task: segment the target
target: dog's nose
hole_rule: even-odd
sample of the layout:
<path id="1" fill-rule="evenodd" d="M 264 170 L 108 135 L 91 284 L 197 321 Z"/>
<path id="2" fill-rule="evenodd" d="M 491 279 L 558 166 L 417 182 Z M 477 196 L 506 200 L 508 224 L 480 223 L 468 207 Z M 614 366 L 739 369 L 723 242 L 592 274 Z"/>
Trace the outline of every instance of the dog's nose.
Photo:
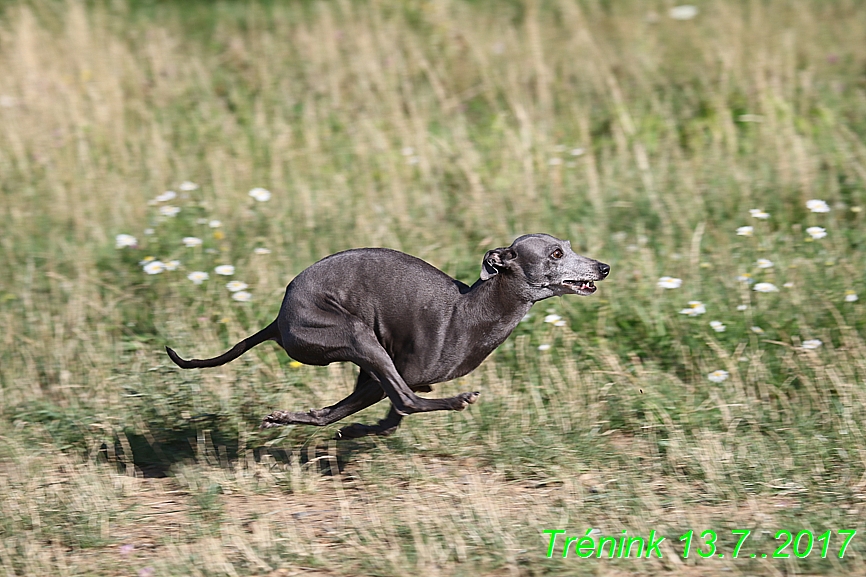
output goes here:
<path id="1" fill-rule="evenodd" d="M 604 277 L 607 277 L 610 271 L 610 266 L 607 264 L 603 263 L 599 263 L 598 266 L 600 274 Z"/>

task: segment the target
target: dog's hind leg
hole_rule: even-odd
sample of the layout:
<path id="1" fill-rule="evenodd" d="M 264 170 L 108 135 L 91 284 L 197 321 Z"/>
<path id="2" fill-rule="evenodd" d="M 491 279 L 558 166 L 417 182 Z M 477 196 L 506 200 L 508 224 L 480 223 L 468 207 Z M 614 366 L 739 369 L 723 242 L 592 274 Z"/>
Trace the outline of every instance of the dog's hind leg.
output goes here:
<path id="1" fill-rule="evenodd" d="M 302 424 L 320 426 L 329 425 L 376 403 L 385 398 L 385 393 L 378 382 L 367 373 L 361 369 L 354 391 L 347 397 L 333 405 L 322 409 L 312 409 L 306 412 L 275 411 L 264 418 L 261 427 L 266 428 L 292 424 Z"/>

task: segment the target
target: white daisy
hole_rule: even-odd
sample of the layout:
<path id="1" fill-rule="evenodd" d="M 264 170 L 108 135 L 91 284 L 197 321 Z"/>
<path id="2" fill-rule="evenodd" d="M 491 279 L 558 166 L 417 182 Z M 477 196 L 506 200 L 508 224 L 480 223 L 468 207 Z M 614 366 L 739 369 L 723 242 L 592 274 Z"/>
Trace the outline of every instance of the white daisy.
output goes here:
<path id="1" fill-rule="evenodd" d="M 541 351 L 546 351 L 550 349 L 552 345 L 548 344 L 542 344 L 538 346 L 538 350 Z"/>
<path id="2" fill-rule="evenodd" d="M 754 291 L 763 293 L 776 292 L 779 290 L 774 284 L 766 282 L 762 282 L 756 284 L 753 288 Z"/>
<path id="3" fill-rule="evenodd" d="M 830 207 L 824 200 L 813 199 L 806 202 L 806 206 L 811 212 L 818 213 L 825 213 L 830 211 Z"/>
<path id="4" fill-rule="evenodd" d="M 265 202 L 271 199 L 271 192 L 266 189 L 257 187 L 250 190 L 248 194 L 258 202 Z"/>
<path id="5" fill-rule="evenodd" d="M 729 378 L 729 374 L 727 371 L 719 369 L 708 374 L 708 379 L 715 383 L 719 383 L 723 382 Z"/>
<path id="6" fill-rule="evenodd" d="M 173 199 L 177 197 L 176 192 L 169 190 L 161 194 L 154 199 L 158 202 L 166 202 Z"/>
<path id="7" fill-rule="evenodd" d="M 698 15 L 698 7 L 691 5 L 679 5 L 670 9 L 669 14 L 672 19 L 683 21 L 692 19 Z"/>
<path id="8" fill-rule="evenodd" d="M 249 302 L 252 298 L 251 292 L 243 291 L 233 292 L 232 296 L 233 300 L 240 302 Z"/>
<path id="9" fill-rule="evenodd" d="M 858 300 L 858 296 L 855 291 L 851 290 L 849 290 L 845 292 L 845 296 L 844 298 L 845 302 L 855 302 Z"/>
<path id="10" fill-rule="evenodd" d="M 761 269 L 766 269 L 774 267 L 774 263 L 768 259 L 762 258 L 757 260 L 756 265 L 757 267 Z"/>
<path id="11" fill-rule="evenodd" d="M 806 228 L 807 235 L 808 233 L 812 239 L 820 239 L 826 237 L 827 235 L 825 228 L 816 226 Z"/>
<path id="12" fill-rule="evenodd" d="M 737 278 L 738 281 L 750 284 L 754 283 L 754 280 L 749 273 L 741 273 Z"/>
<path id="13" fill-rule="evenodd" d="M 555 327 L 562 327 L 567 325 L 567 322 L 564 320 L 560 320 L 553 323 Z"/>
<path id="14" fill-rule="evenodd" d="M 521 323 L 525 322 L 528 322 L 533 316 L 532 314 L 528 313 L 522 317 L 520 321 Z"/>
<path id="15" fill-rule="evenodd" d="M 756 334 L 762 334 L 765 332 L 761 327 L 757 326 L 754 326 L 750 327 L 750 330 Z"/>
<path id="16" fill-rule="evenodd" d="M 174 271 L 178 269 L 182 263 L 178 260 L 171 260 L 166 263 L 165 264 L 165 269 L 169 271 Z"/>
<path id="17" fill-rule="evenodd" d="M 120 249 L 128 247 L 133 247 L 137 245 L 137 239 L 129 234 L 118 234 L 116 237 L 116 248 Z"/>
<path id="18" fill-rule="evenodd" d="M 179 213 L 181 209 L 175 206 L 165 205 L 167 206 L 161 206 L 159 210 L 160 214 L 167 217 L 174 217 Z"/>
<path id="19" fill-rule="evenodd" d="M 232 265 L 221 265 L 214 268 L 216 274 L 225 276 L 229 276 L 233 275 L 235 271 L 235 267 Z"/>
<path id="20" fill-rule="evenodd" d="M 713 320 L 715 321 L 710 321 L 709 325 L 710 325 L 712 329 L 716 332 L 725 332 L 726 328 L 726 324 L 725 326 L 721 321 Z"/>
<path id="21" fill-rule="evenodd" d="M 195 271 L 188 274 L 187 278 L 197 285 L 201 285 L 204 281 L 209 279 L 209 273 L 200 271 Z"/>
<path id="22" fill-rule="evenodd" d="M 664 276 L 659 278 L 657 285 L 659 288 L 668 289 L 674 289 L 679 288 L 682 284 L 682 279 L 668 276 Z"/>
<path id="23" fill-rule="evenodd" d="M 706 309 L 704 305 L 701 301 L 688 301 L 688 308 L 680 310 L 680 314 L 684 314 L 690 316 L 698 316 L 706 313 Z"/>
<path id="24" fill-rule="evenodd" d="M 182 191 L 186 191 L 186 192 L 198 189 L 199 185 L 190 181 L 185 181 L 180 184 L 178 188 Z"/>
<path id="25" fill-rule="evenodd" d="M 195 237 L 185 237 L 181 240 L 185 246 L 191 248 L 201 246 L 203 242 L 202 239 Z"/>
<path id="26" fill-rule="evenodd" d="M 744 304 L 741 304 L 736 307 L 738 311 L 744 311 L 748 309 L 748 305 Z"/>
<path id="27" fill-rule="evenodd" d="M 810 339 L 802 342 L 802 348 L 808 350 L 814 350 L 822 346 L 822 341 L 818 339 Z"/>
<path id="28" fill-rule="evenodd" d="M 754 218 L 765 220 L 769 218 L 770 214 L 766 212 L 761 209 L 750 209 L 749 211 L 751 216 Z"/>
<path id="29" fill-rule="evenodd" d="M 561 320 L 561 316 L 554 314 L 548 314 L 544 319 L 545 324 L 546 323 L 555 323 Z"/>
<path id="30" fill-rule="evenodd" d="M 221 221 L 214 219 L 215 220 L 210 220 L 207 225 L 211 228 L 218 228 L 222 226 L 222 225 Z"/>
<path id="31" fill-rule="evenodd" d="M 144 265 L 143 269 L 147 274 L 152 275 L 162 273 L 166 268 L 165 264 L 158 260 L 153 260 Z"/>
<path id="32" fill-rule="evenodd" d="M 246 283 L 240 281 L 234 280 L 226 284 L 226 288 L 230 291 L 235 292 L 241 291 L 249 287 Z"/>
<path id="33" fill-rule="evenodd" d="M 753 227 L 751 226 L 742 226 L 736 229 L 736 234 L 740 236 L 752 236 L 754 231 Z"/>

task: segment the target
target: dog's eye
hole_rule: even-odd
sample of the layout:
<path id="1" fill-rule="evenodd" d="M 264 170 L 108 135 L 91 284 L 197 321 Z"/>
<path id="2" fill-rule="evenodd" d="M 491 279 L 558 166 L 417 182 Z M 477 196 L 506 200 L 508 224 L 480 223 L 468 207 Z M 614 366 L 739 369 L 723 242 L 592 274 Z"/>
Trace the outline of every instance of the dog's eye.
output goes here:
<path id="1" fill-rule="evenodd" d="M 563 257 L 563 253 L 564 254 L 562 250 L 557 248 L 550 256 L 555 259 L 559 259 Z"/>

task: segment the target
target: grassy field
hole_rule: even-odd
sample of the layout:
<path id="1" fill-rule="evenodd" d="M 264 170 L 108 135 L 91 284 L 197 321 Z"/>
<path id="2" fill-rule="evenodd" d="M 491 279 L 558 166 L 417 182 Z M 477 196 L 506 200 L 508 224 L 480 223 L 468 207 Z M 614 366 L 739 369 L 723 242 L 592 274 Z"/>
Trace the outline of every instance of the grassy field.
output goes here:
<path id="1" fill-rule="evenodd" d="M 669 2 L 614 1 L 442 2 L 143 3 L 34 0 L 4 3 L 0 15 L 0 477 L 0 575 L 459 576 L 611 575 L 853 575 L 866 573 L 866 55 L 866 3 L 702 0 L 693 19 L 673 19 Z M 345 396 L 354 383 L 354 366 L 300 367 L 270 343 L 219 369 L 180 372 L 163 353 L 166 343 L 187 357 L 211 357 L 272 321 L 290 278 L 323 256 L 354 246 L 387 246 L 415 254 L 468 284 L 478 278 L 483 253 L 530 231 L 570 238 L 576 251 L 611 264 L 613 272 L 594 297 L 546 300 L 474 374 L 434 389 L 436 397 L 480 389 L 481 400 L 465 412 L 413 415 L 393 437 L 331 442 L 338 426 L 258 431 L 259 419 L 274 410 L 325 406 Z M 563 560 L 564 536 L 584 536 L 590 528 L 595 543 L 605 536 L 664 536 L 659 558 L 581 559 L 574 545 Z M 387 411 L 383 402 L 357 419 L 373 423 Z M 695 531 L 689 558 L 679 537 Z M 550 531 L 565 530 L 547 557 Z M 858 529 L 840 560 L 845 530 Z M 751 532 L 734 559 L 739 529 Z M 247 194 L 258 187 L 271 191 L 266 201 Z M 248 284 L 242 293 L 227 290 L 229 280 Z M 188 276 L 208 272 L 199 285 Z"/>

